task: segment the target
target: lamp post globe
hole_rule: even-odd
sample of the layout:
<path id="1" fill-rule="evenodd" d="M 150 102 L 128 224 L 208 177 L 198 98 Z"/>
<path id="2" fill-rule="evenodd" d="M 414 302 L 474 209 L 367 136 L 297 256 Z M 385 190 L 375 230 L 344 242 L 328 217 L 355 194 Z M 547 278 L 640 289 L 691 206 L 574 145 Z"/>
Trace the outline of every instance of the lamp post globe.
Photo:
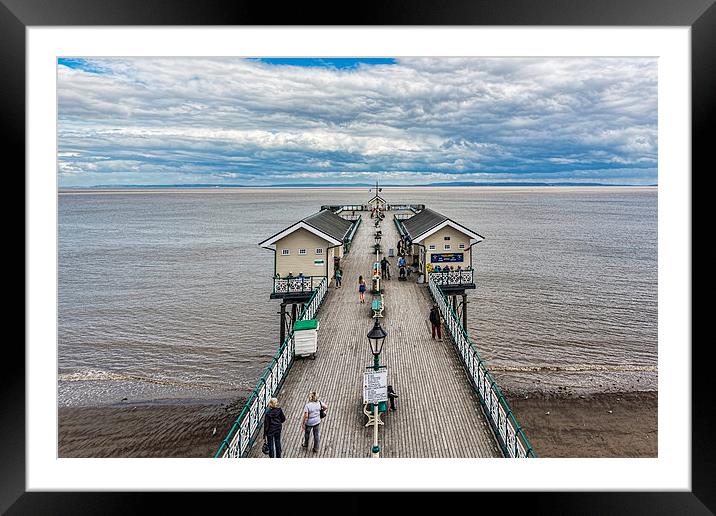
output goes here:
<path id="1" fill-rule="evenodd" d="M 379 356 L 382 350 L 387 333 L 382 327 L 377 319 L 376 319 L 373 327 L 367 335 L 371 351 L 374 357 L 374 369 L 378 371 L 379 365 Z"/>

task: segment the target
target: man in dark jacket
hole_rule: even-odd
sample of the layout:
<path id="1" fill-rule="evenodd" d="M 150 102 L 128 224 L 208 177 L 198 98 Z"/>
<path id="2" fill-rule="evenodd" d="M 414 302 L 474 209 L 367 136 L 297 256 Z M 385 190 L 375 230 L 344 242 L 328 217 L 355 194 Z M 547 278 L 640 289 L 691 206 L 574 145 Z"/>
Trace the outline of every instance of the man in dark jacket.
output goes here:
<path id="1" fill-rule="evenodd" d="M 264 421 L 264 436 L 268 444 L 270 458 L 281 458 L 281 428 L 286 419 L 282 409 L 278 405 L 278 401 L 275 397 L 270 399 Z"/>
<path id="2" fill-rule="evenodd" d="M 437 305 L 438 304 L 434 304 L 431 310 L 430 315 L 430 319 L 432 330 L 432 339 L 435 339 L 436 329 L 437 331 L 438 339 L 442 341 L 441 330 L 441 318 L 439 309 Z"/>

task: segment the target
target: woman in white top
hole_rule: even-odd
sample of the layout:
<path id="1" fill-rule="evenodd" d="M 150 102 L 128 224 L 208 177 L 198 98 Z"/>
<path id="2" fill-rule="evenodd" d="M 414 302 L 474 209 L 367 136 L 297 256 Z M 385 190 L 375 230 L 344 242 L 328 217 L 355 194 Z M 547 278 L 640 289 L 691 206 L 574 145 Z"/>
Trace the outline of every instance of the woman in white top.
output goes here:
<path id="1" fill-rule="evenodd" d="M 317 393 L 314 391 L 309 394 L 308 401 L 304 407 L 302 422 L 302 428 L 304 432 L 304 439 L 301 447 L 307 448 L 311 432 L 313 432 L 313 451 L 316 452 L 319 450 L 320 440 L 320 410 L 327 410 L 328 406 L 318 399 Z"/>

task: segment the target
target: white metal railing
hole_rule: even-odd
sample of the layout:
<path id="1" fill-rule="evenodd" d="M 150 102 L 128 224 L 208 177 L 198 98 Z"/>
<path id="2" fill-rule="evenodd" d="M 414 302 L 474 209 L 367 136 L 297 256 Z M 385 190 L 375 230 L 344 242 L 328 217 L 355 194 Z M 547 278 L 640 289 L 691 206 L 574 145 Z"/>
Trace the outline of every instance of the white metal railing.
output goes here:
<path id="1" fill-rule="evenodd" d="M 395 211 L 410 210 L 414 212 L 413 214 L 426 208 L 424 204 L 388 204 L 388 211 Z"/>
<path id="2" fill-rule="evenodd" d="M 267 408 L 268 402 L 279 389 L 286 377 L 294 359 L 295 346 L 293 329 L 291 329 L 284 341 L 249 397 L 243 409 L 218 450 L 215 457 L 230 458 L 243 458 L 255 439 L 257 431 L 260 427 Z M 305 320 L 314 318 L 327 293 L 327 281 L 325 276 L 318 285 L 314 294 L 299 316 L 297 320 Z"/>
<path id="3" fill-rule="evenodd" d="M 340 214 L 344 211 L 367 211 L 368 207 L 365 205 L 322 205 L 320 210 L 329 209 L 335 212 L 333 213 Z"/>
<path id="4" fill-rule="evenodd" d="M 474 270 L 470 269 L 468 270 L 431 271 L 429 274 L 431 280 L 435 282 L 436 285 L 441 286 L 457 286 L 465 284 L 474 284 Z"/>
<path id="5" fill-rule="evenodd" d="M 473 345 L 470 339 L 441 289 L 434 280 L 434 275 L 430 273 L 429 282 L 430 291 L 440 310 L 444 323 L 448 330 L 465 369 L 479 397 L 494 433 L 505 456 L 518 458 L 535 457 L 534 453 L 520 426 L 516 421 L 506 401 L 500 392 L 493 379 Z"/>
<path id="6" fill-rule="evenodd" d="M 314 291 L 325 277 L 326 276 L 295 276 L 297 277 L 278 278 L 274 278 L 274 293 L 304 293 Z"/>

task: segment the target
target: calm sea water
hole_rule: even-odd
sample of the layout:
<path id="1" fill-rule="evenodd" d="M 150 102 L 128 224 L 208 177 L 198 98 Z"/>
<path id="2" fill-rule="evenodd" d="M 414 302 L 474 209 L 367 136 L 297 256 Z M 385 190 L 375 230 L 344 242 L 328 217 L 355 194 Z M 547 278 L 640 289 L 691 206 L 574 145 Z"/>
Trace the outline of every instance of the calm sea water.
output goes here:
<path id="1" fill-rule="evenodd" d="M 326 204 L 366 202 L 370 195 L 367 188 L 350 189 L 294 189 L 182 191 L 77 192 L 59 194 L 58 393 L 60 406 L 105 404 L 124 400 L 187 399 L 226 400 L 242 396 L 252 389 L 279 345 L 278 302 L 270 300 L 273 253 L 258 247 L 257 243 Z M 486 237 L 474 249 L 477 289 L 469 294 L 469 326 L 475 345 L 499 384 L 506 391 L 586 392 L 657 390 L 657 188 L 509 189 L 464 188 L 458 189 L 384 189 L 387 201 L 425 203 Z"/>

